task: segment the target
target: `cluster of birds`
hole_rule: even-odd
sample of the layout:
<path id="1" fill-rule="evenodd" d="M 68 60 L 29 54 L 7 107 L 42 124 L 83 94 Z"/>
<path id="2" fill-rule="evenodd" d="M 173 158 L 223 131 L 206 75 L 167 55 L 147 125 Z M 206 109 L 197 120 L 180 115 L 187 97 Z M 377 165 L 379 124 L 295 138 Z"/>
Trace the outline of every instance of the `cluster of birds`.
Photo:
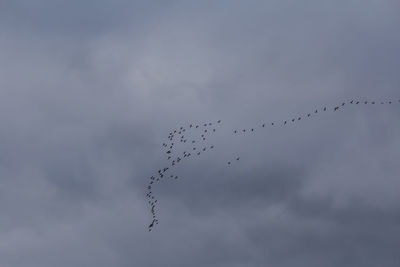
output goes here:
<path id="1" fill-rule="evenodd" d="M 187 158 L 198 156 L 205 151 L 214 149 L 214 145 L 205 145 L 204 143 L 210 135 L 216 132 L 221 123 L 221 119 L 215 122 L 209 122 L 201 124 L 190 124 L 187 126 L 171 131 L 167 137 L 167 142 L 162 144 L 169 165 L 158 170 L 157 175 L 151 177 L 147 189 L 147 194 L 148 202 L 151 206 L 152 220 L 147 229 L 151 231 L 155 224 L 159 223 L 156 214 L 156 208 L 157 200 L 152 190 L 155 183 L 167 178 L 174 179 L 178 179 L 178 176 L 171 173 L 167 175 L 175 165 Z M 291 119 L 267 123 L 262 123 L 257 127 L 238 129 L 233 130 L 233 134 L 246 133 L 250 133 L 268 126 L 282 126 L 315 116 L 320 113 L 331 111 L 335 112 L 347 105 L 374 105 L 378 104 L 383 105 L 387 104 L 390 105 L 396 102 L 400 104 L 400 99 L 396 101 L 367 101 L 351 100 L 347 102 L 343 102 L 339 105 L 330 108 L 326 107 L 323 107 L 301 116 L 292 117 Z M 179 155 L 174 154 L 174 147 L 178 142 L 184 144 L 190 148 Z M 234 160 L 238 162 L 241 158 L 237 156 L 232 160 L 227 162 L 228 166 L 232 164 Z M 193 138 L 193 132 L 199 134 L 198 138 Z"/>
<path id="2" fill-rule="evenodd" d="M 178 176 L 171 173 L 172 168 L 185 159 L 195 156 L 199 156 L 205 151 L 214 149 L 215 145 L 208 145 L 204 143 L 210 135 L 216 132 L 219 124 L 221 124 L 221 120 L 217 120 L 216 122 L 210 122 L 199 124 L 190 124 L 185 127 L 182 126 L 178 129 L 172 130 L 167 137 L 168 141 L 163 143 L 162 146 L 167 159 L 168 165 L 158 170 L 158 172 L 155 176 L 151 176 L 148 183 L 146 196 L 151 207 L 152 221 L 148 227 L 149 232 L 154 226 L 159 223 L 156 213 L 156 206 L 158 201 L 155 196 L 152 190 L 155 183 L 167 178 L 172 179 L 178 179 Z M 178 143 L 186 144 L 187 149 L 181 154 L 175 153 L 174 149 Z M 192 137 L 197 133 L 200 136 L 196 137 Z"/>

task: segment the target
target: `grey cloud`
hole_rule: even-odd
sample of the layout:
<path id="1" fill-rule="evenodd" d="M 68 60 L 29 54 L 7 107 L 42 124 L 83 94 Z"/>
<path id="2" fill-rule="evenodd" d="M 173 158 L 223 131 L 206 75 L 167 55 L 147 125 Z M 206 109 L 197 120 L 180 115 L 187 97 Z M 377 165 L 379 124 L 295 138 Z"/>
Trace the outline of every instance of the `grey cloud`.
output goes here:
<path id="1" fill-rule="evenodd" d="M 0 5 L 0 121 L 1 125 L 0 176 L 0 266 L 266 266 L 397 266 L 399 259 L 396 249 L 399 245 L 398 186 L 399 128 L 397 124 L 400 105 L 347 105 L 334 114 L 331 110 L 334 106 L 350 99 L 385 101 L 398 97 L 398 2 L 388 1 L 313 1 L 297 2 L 267 1 L 160 2 L 101 1 L 94 3 L 50 1 L 3 1 Z M 153 187 L 158 198 L 157 213 L 161 223 L 150 233 L 146 232 L 151 216 L 145 195 L 148 177 L 167 164 L 160 146 L 172 128 L 218 119 L 223 119 L 216 133 L 205 142 L 216 147 L 193 160 L 184 161 L 172 171 L 180 179 L 162 182 Z M 330 111 L 305 120 L 306 113 L 328 106 Z M 232 130 L 255 127 L 255 133 L 234 135 Z M 278 123 L 302 115 L 301 121 L 286 127 Z M 228 167 L 226 163 L 238 156 L 241 160 Z M 267 130 L 260 127 L 263 122 L 268 123 Z M 271 128 L 272 120 L 280 125 Z"/>

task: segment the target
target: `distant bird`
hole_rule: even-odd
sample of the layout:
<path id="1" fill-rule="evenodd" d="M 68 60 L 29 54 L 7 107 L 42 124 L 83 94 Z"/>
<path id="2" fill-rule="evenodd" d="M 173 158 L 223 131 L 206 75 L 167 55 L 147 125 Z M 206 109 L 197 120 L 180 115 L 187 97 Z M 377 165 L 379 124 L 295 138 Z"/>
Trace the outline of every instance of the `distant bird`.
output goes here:
<path id="1" fill-rule="evenodd" d="M 284 121 L 284 125 L 287 124 L 287 121 Z"/>
<path id="2" fill-rule="evenodd" d="M 310 117 L 311 116 L 310 112 L 308 115 L 307 113 L 307 117 Z"/>
<path id="3" fill-rule="evenodd" d="M 241 157 L 237 157 L 236 160 L 238 161 L 240 158 Z"/>
<path id="4" fill-rule="evenodd" d="M 292 121 L 293 122 L 296 120 L 293 118 Z"/>
<path id="5" fill-rule="evenodd" d="M 387 103 L 392 104 L 392 102 L 390 101 Z"/>
<path id="6" fill-rule="evenodd" d="M 372 100 L 371 104 L 375 104 L 374 100 L 373 102 Z"/>
<path id="7" fill-rule="evenodd" d="M 265 123 L 261 125 L 263 126 L 261 127 L 265 127 Z"/>
<path id="8" fill-rule="evenodd" d="M 343 102 L 342 105 L 343 106 L 346 104 Z"/>
<path id="9" fill-rule="evenodd" d="M 326 111 L 327 109 L 328 108 L 324 107 L 323 111 Z"/>
<path id="10" fill-rule="evenodd" d="M 149 228 L 152 228 L 154 224 L 155 219 L 154 221 L 153 219 L 153 221 L 149 226 Z"/>
<path id="11" fill-rule="evenodd" d="M 221 121 L 222 120 L 218 120 L 217 123 L 220 123 Z"/>
<path id="12" fill-rule="evenodd" d="M 195 128 L 198 128 L 199 126 L 197 124 Z"/>
<path id="13" fill-rule="evenodd" d="M 232 164 L 230 163 L 232 162 L 228 162 L 228 165 Z"/>
<path id="14" fill-rule="evenodd" d="M 196 147 L 193 147 L 193 150 L 196 150 Z"/>
<path id="15" fill-rule="evenodd" d="M 298 120 L 301 120 L 301 117 L 299 117 Z"/>
<path id="16" fill-rule="evenodd" d="M 210 149 L 213 149 L 214 147 L 214 145 L 210 146 Z"/>
<path id="17" fill-rule="evenodd" d="M 207 124 L 210 126 L 213 124 L 211 123 Z"/>
<path id="18" fill-rule="evenodd" d="M 237 130 L 234 130 L 234 133 L 237 133 Z"/>
<path id="19" fill-rule="evenodd" d="M 318 110 L 315 110 L 315 113 L 318 113 Z"/>
<path id="20" fill-rule="evenodd" d="M 354 100 L 352 100 L 351 99 L 350 104 L 353 104 Z"/>
<path id="21" fill-rule="evenodd" d="M 254 131 L 253 127 L 252 129 L 251 127 L 251 131 Z"/>
<path id="22" fill-rule="evenodd" d="M 207 129 L 205 129 L 204 132 L 207 132 Z"/>
<path id="23" fill-rule="evenodd" d="M 207 124 L 202 125 L 205 126 L 207 126 Z"/>
<path id="24" fill-rule="evenodd" d="M 192 128 L 193 125 L 191 123 L 189 127 Z"/>
<path id="25" fill-rule="evenodd" d="M 215 130 L 217 129 L 213 129 L 213 132 L 217 131 Z"/>
<path id="26" fill-rule="evenodd" d="M 200 152 L 197 152 L 197 155 L 200 155 Z"/>
<path id="27" fill-rule="evenodd" d="M 339 109 L 339 107 L 335 107 L 334 110 L 335 111 Z"/>
<path id="28" fill-rule="evenodd" d="M 360 102 L 358 101 L 356 102 L 357 106 Z"/>
<path id="29" fill-rule="evenodd" d="M 243 128 L 243 132 L 246 132 L 245 128 L 244 130 Z"/>
<path id="30" fill-rule="evenodd" d="M 369 101 L 365 101 L 364 104 L 367 104 L 368 102 Z"/>
<path id="31" fill-rule="evenodd" d="M 273 126 L 274 124 L 272 121 L 271 125 Z"/>
<path id="32" fill-rule="evenodd" d="M 175 176 L 175 179 L 178 179 L 178 176 Z"/>
<path id="33" fill-rule="evenodd" d="M 207 150 L 205 149 L 207 148 L 203 148 L 203 151 Z"/>

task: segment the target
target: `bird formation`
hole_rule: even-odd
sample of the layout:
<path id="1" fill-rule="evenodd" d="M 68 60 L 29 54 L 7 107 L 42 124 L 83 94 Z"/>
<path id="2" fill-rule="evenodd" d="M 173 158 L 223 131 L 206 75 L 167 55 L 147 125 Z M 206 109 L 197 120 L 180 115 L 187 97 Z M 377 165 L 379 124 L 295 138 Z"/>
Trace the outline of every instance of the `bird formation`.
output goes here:
<path id="1" fill-rule="evenodd" d="M 206 151 L 214 149 L 214 145 L 206 145 L 204 141 L 212 134 L 216 132 L 221 123 L 221 119 L 215 122 L 210 122 L 199 124 L 190 124 L 186 127 L 182 126 L 178 129 L 174 129 L 168 134 L 167 139 L 168 141 L 163 143 L 162 146 L 167 157 L 166 158 L 169 165 L 158 170 L 157 174 L 150 177 L 146 195 L 151 208 L 152 220 L 148 226 L 148 230 L 151 231 L 154 226 L 159 223 L 156 212 L 156 206 L 158 201 L 155 196 L 152 190 L 155 183 L 167 178 L 174 179 L 178 179 L 178 176 L 171 173 L 167 175 L 175 165 L 187 159 L 195 156 L 199 156 Z M 326 107 L 318 108 L 311 112 L 304 115 L 296 116 L 286 120 L 270 122 L 270 124 L 262 123 L 257 127 L 237 129 L 232 130 L 234 134 L 250 134 L 261 129 L 267 129 L 266 125 L 270 125 L 271 127 L 286 126 L 300 121 L 304 118 L 312 118 L 324 112 L 332 111 L 335 112 L 344 108 L 347 104 L 351 105 L 368 104 L 374 105 L 378 102 L 374 101 L 362 101 L 353 99 L 330 108 Z M 186 144 L 187 149 L 181 154 L 177 155 L 174 150 L 175 146 L 179 143 Z M 396 102 L 400 104 L 400 100 L 392 101 L 393 100 L 379 102 L 382 105 Z M 228 167 L 232 165 L 234 161 L 239 161 L 240 157 L 236 156 L 234 159 L 227 162 Z M 199 135 L 193 138 L 197 134 Z"/>
<path id="2" fill-rule="evenodd" d="M 158 202 L 153 191 L 153 187 L 155 183 L 167 178 L 172 179 L 178 179 L 178 176 L 170 173 L 172 168 L 179 163 L 189 158 L 200 155 L 208 150 L 214 149 L 215 145 L 207 145 L 204 141 L 212 134 L 216 133 L 217 129 L 221 122 L 221 120 L 217 120 L 216 122 L 210 122 L 199 124 L 190 124 L 186 127 L 182 126 L 178 129 L 174 129 L 168 134 L 167 139 L 168 141 L 163 143 L 162 146 L 167 157 L 168 166 L 162 168 L 157 171 L 157 174 L 150 177 L 147 187 L 147 192 L 146 197 L 148 198 L 148 202 L 151 208 L 152 220 L 148 226 L 148 230 L 151 231 L 154 226 L 159 223 L 156 212 L 157 202 Z M 186 145 L 187 150 L 180 154 L 175 153 L 174 149 L 179 142 L 183 144 L 187 143 L 191 145 Z"/>

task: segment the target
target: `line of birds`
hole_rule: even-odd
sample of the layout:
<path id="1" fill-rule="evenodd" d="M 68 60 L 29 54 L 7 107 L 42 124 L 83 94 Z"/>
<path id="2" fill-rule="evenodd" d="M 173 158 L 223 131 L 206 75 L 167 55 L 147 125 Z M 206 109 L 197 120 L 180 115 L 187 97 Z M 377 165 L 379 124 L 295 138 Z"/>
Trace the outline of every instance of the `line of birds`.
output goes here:
<path id="1" fill-rule="evenodd" d="M 169 143 L 165 141 L 162 145 L 167 155 L 167 161 L 170 161 L 169 166 L 159 169 L 157 175 L 150 177 L 146 196 L 151 207 L 150 210 L 152 214 L 152 221 L 148 226 L 148 230 L 151 231 L 154 226 L 159 223 L 156 213 L 156 205 L 158 201 L 155 196 L 152 190 L 155 183 L 160 181 L 165 178 L 178 179 L 178 176 L 173 174 L 167 174 L 174 166 L 182 161 L 195 155 L 199 156 L 203 152 L 214 149 L 214 145 L 199 145 L 201 141 L 205 141 L 209 135 L 217 131 L 216 125 L 221 124 L 221 120 L 217 120 L 216 123 L 210 122 L 199 124 L 190 124 L 186 127 L 181 126 L 179 129 L 172 130 L 167 137 Z M 277 122 L 272 122 L 268 125 L 272 126 L 287 125 L 291 122 L 301 121 L 304 118 L 309 118 L 321 112 L 326 112 L 330 110 L 336 112 L 347 104 L 354 105 L 365 104 L 363 105 L 369 104 L 373 105 L 378 104 L 382 105 L 387 104 L 391 104 L 396 102 L 400 103 L 400 99 L 396 101 L 367 101 L 351 100 L 347 102 L 343 102 L 339 105 L 335 106 L 332 108 L 324 107 L 320 109 L 316 109 L 302 116 L 296 116 L 290 119 Z M 181 154 L 176 156 L 174 152 L 174 148 L 178 142 L 190 147 Z M 239 130 L 234 128 L 233 133 L 237 134 L 241 132 L 245 133 L 257 131 L 258 127 L 246 128 Z M 190 138 L 190 132 L 194 131 L 197 132 L 201 131 L 197 139 L 194 137 Z M 234 161 L 239 161 L 241 157 L 237 156 L 234 159 L 227 162 L 228 166 L 232 165 Z M 262 128 L 266 128 L 267 124 L 262 122 L 259 127 Z M 198 144 L 197 148 L 195 144 Z"/>

